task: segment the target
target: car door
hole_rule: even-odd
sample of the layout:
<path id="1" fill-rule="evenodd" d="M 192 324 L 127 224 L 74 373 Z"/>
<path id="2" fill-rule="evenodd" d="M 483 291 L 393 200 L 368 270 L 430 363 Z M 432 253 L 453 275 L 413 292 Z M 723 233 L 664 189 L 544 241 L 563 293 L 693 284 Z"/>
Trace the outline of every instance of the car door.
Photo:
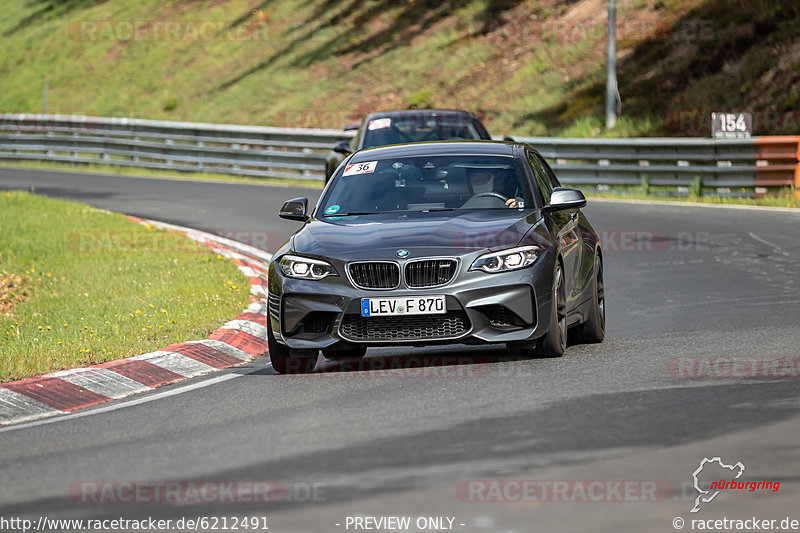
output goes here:
<path id="1" fill-rule="evenodd" d="M 567 306 L 569 310 L 576 306 L 581 290 L 580 283 L 577 282 L 577 275 L 580 269 L 581 251 L 578 230 L 578 209 L 548 212 L 545 216 L 550 217 L 552 231 L 564 263 L 564 278 L 567 297 Z M 539 154 L 531 151 L 528 155 L 529 161 L 536 177 L 537 182 L 544 198 L 545 205 L 549 205 L 552 192 L 555 186 L 560 186 L 551 169 Z"/>
<path id="2" fill-rule="evenodd" d="M 574 296 L 579 304 L 585 299 L 591 297 L 590 286 L 593 279 L 595 251 L 598 243 L 596 233 L 581 209 L 575 209 L 570 212 L 573 219 L 577 242 L 575 253 L 574 290 Z M 548 163 L 542 158 L 543 165 L 555 188 L 562 186 Z"/>

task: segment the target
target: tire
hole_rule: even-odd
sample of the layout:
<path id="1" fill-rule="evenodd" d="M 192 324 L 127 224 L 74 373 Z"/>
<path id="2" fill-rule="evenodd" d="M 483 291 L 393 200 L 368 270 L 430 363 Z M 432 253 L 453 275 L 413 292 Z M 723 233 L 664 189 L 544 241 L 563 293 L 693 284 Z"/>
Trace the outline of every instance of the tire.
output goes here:
<path id="1" fill-rule="evenodd" d="M 301 374 L 310 373 L 316 367 L 317 354 L 291 357 L 289 348 L 276 340 L 272 331 L 271 327 L 268 326 L 268 346 L 271 363 L 276 373 L 281 374 Z"/>
<path id="2" fill-rule="evenodd" d="M 594 266 L 592 308 L 586 321 L 582 326 L 581 331 L 581 341 L 585 343 L 598 343 L 604 341 L 605 331 L 605 305 L 603 271 L 603 264 L 600 256 L 596 255 Z"/>
<path id="3" fill-rule="evenodd" d="M 538 347 L 539 355 L 543 357 L 561 357 L 564 353 L 566 349 L 567 336 L 566 307 L 566 292 L 562 265 L 558 263 L 554 274 L 553 283 L 553 294 L 551 310 L 551 326 L 547 333 L 539 340 Z"/>
<path id="4" fill-rule="evenodd" d="M 367 347 L 362 346 L 348 345 L 350 346 L 322 349 L 322 355 L 327 359 L 337 361 L 357 360 L 363 358 L 367 351 Z"/>

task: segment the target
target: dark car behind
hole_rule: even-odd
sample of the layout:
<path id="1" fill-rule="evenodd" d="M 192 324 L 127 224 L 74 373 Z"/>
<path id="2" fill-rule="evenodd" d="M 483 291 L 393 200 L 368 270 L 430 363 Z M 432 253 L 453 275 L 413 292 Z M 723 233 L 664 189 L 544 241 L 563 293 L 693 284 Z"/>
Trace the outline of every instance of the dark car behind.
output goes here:
<path id="1" fill-rule="evenodd" d="M 351 142 L 345 141 L 338 142 L 327 156 L 326 165 L 326 181 L 328 181 L 342 160 L 353 152 L 368 148 L 416 142 L 448 140 L 491 140 L 491 136 L 478 118 L 470 112 L 454 110 L 400 110 L 373 113 L 368 115 L 361 124 L 355 137 Z"/>

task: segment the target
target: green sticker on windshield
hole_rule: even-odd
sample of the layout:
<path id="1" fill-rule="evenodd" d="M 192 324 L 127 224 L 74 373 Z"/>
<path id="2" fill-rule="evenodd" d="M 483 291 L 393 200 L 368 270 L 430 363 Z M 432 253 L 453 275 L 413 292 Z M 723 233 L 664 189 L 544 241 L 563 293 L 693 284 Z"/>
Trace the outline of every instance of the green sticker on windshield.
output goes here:
<path id="1" fill-rule="evenodd" d="M 339 211 L 340 207 L 339 205 L 331 205 L 325 210 L 325 214 L 333 214 Z"/>

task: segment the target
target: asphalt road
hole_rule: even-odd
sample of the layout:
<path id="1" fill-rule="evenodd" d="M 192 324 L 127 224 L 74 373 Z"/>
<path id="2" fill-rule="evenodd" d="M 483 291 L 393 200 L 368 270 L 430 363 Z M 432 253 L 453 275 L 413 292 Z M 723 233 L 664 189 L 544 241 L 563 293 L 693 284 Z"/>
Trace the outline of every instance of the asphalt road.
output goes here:
<path id="1" fill-rule="evenodd" d="M 355 531 L 347 516 L 419 516 L 452 517 L 454 531 L 674 531 L 673 518 L 693 519 L 750 518 L 800 520 L 800 394 L 796 358 L 793 377 L 747 377 L 754 361 L 783 361 L 800 354 L 800 216 L 790 213 L 591 201 L 584 211 L 604 238 L 608 326 L 604 344 L 571 346 L 563 359 L 518 360 L 495 348 L 457 347 L 370 350 L 363 366 L 350 367 L 327 361 L 311 376 L 275 376 L 264 358 L 220 375 L 166 388 L 119 403 L 31 425 L 0 430 L 0 517 L 53 518 L 153 518 L 266 516 L 270 531 Z M 282 200 L 298 196 L 316 197 L 316 190 L 0 169 L 0 189 L 24 188 L 113 210 L 224 234 L 239 233 L 274 251 L 296 226 L 275 216 Z M 183 482 L 274 482 L 289 490 L 283 501 L 186 505 L 157 502 L 87 502 L 99 482 Z M 695 514 L 692 474 L 704 457 L 745 464 L 744 480 L 781 480 L 780 491 L 725 491 Z M 584 502 L 578 489 L 593 481 L 627 480 L 628 493 L 602 492 L 610 501 Z M 513 490 L 490 502 L 479 501 L 497 487 L 513 487 L 508 480 L 539 481 L 539 492 L 521 502 Z M 703 379 L 689 379 L 680 374 L 687 356 L 707 364 Z M 568 479 L 569 492 L 543 502 L 541 488 Z M 716 357 L 739 357 L 733 374 Z M 636 493 L 641 480 L 653 482 L 656 492 Z"/>

